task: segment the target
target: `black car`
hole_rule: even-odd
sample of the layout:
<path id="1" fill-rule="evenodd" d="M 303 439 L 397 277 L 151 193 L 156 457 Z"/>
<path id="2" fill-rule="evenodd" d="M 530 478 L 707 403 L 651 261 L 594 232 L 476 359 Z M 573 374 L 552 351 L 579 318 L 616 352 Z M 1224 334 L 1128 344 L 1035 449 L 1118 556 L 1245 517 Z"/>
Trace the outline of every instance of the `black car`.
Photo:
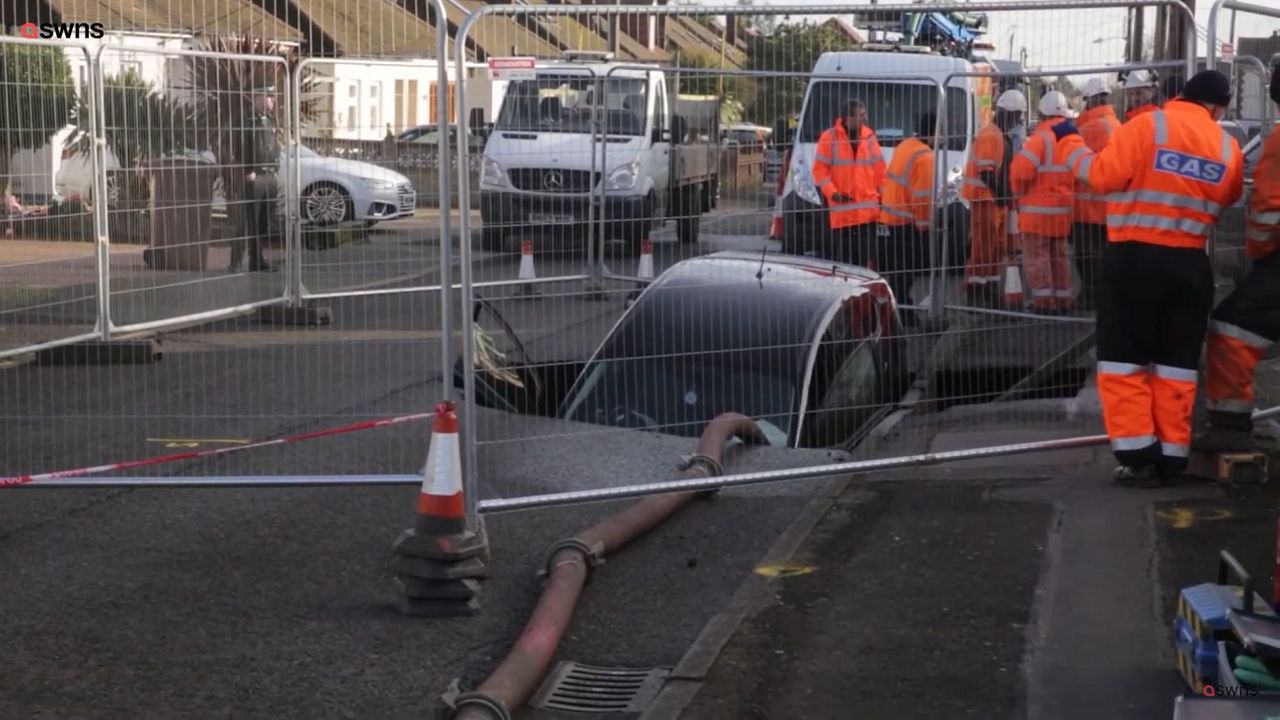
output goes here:
<path id="1" fill-rule="evenodd" d="M 897 306 L 885 279 L 863 268 L 786 255 L 724 252 L 680 262 L 661 275 L 640 294 L 587 362 L 532 362 L 506 324 L 510 346 L 519 347 L 515 361 L 498 357 L 491 336 L 478 332 L 475 390 L 478 404 L 513 412 L 543 415 L 592 424 L 650 430 L 695 438 L 710 420 L 723 412 L 740 412 L 755 419 L 772 445 L 794 447 L 831 447 L 853 442 L 902 395 L 908 382 Z M 455 367 L 455 384 L 461 386 L 461 362 Z M 482 300 L 476 313 L 493 312 Z"/>

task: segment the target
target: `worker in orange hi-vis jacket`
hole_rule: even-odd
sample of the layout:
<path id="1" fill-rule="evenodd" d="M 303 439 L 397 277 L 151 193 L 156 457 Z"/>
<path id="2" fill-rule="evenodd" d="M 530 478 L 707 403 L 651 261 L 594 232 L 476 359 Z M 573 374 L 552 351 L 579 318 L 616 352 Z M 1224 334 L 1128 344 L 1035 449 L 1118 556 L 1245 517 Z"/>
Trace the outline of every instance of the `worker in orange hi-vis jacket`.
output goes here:
<path id="1" fill-rule="evenodd" d="M 1015 201 L 1009 186 L 1009 167 L 1013 157 L 1014 143 L 1011 133 L 1019 126 L 1027 109 L 1026 99 L 1019 90 L 1009 89 L 998 97 L 992 122 L 981 129 L 975 138 L 968 159 L 962 191 L 962 196 L 970 202 L 970 249 L 965 272 L 967 301 L 972 305 L 994 305 L 998 302 L 1001 264 L 1012 251 L 1009 242 L 1009 215 Z"/>
<path id="2" fill-rule="evenodd" d="M 1280 235 L 1280 132 L 1273 131 L 1264 143 L 1260 159 L 1255 169 L 1246 225 L 1246 252 L 1253 264 L 1252 270 L 1212 313 L 1209 324 L 1207 373 L 1205 389 L 1209 429 L 1195 441 L 1197 449 L 1219 452 L 1253 448 L 1254 373 L 1262 356 L 1280 337 Z M 1280 107 L 1280 65 L 1273 70 L 1270 87 L 1270 98 Z"/>
<path id="3" fill-rule="evenodd" d="M 933 219 L 934 153 L 937 115 L 931 111 L 917 117 L 917 130 L 915 136 L 905 139 L 896 147 L 887 171 L 882 189 L 879 222 L 884 231 L 877 247 L 878 270 L 888 281 L 895 297 L 900 304 L 910 304 L 910 293 L 917 271 L 928 267 L 928 238 Z M 908 313 L 902 317 L 909 324 L 914 324 L 914 313 Z"/>
<path id="4" fill-rule="evenodd" d="M 1125 92 L 1126 108 L 1125 119 L 1126 123 L 1144 114 L 1157 110 L 1161 107 L 1157 102 L 1157 80 L 1151 71 L 1143 69 L 1138 69 L 1130 72 L 1126 75 L 1123 86 Z"/>
<path id="5" fill-rule="evenodd" d="M 1072 237 L 1076 268 L 1081 278 L 1081 285 L 1076 300 L 1076 309 L 1091 309 L 1095 301 L 1102 254 L 1106 244 L 1106 196 L 1093 192 L 1084 182 L 1077 182 Z M 1081 89 L 1086 107 L 1075 122 L 1086 145 L 1094 154 L 1105 148 L 1120 123 L 1110 102 L 1110 89 L 1104 79 L 1096 76 L 1089 79 Z"/>
<path id="6" fill-rule="evenodd" d="M 1013 191 L 1018 198 L 1018 223 L 1021 236 L 1023 260 L 1032 310 L 1054 314 L 1072 310 L 1074 297 L 1072 268 L 1067 250 L 1067 241 L 1071 231 L 1075 193 L 1075 178 L 1068 165 L 1068 158 L 1076 149 L 1085 147 L 1077 129 L 1067 117 L 1069 110 L 1065 96 L 1056 90 L 1043 95 L 1038 108 L 1043 121 L 1031 134 L 1011 165 L 1010 178 Z"/>
<path id="7" fill-rule="evenodd" d="M 1214 278 L 1205 245 L 1223 209 L 1237 202 L 1243 193 L 1243 158 L 1237 142 L 1217 123 L 1231 103 L 1231 82 L 1220 72 L 1209 70 L 1192 76 L 1178 99 L 1123 124 L 1100 154 L 1082 147 L 1070 161 L 1076 175 L 1097 193 L 1107 193 L 1108 244 L 1104 252 L 1097 318 L 1097 382 L 1107 433 L 1119 464 L 1114 477 L 1116 483 L 1149 487 L 1161 485 L 1186 471 L 1192 437 L 1192 414 L 1197 388 L 1199 360 L 1214 300 Z"/>
<path id="8" fill-rule="evenodd" d="M 874 262 L 880 207 L 880 189 L 883 185 L 887 166 L 875 133 L 868 124 L 865 104 L 855 98 L 843 104 L 840 117 L 819 138 L 811 172 L 815 183 L 827 202 L 827 211 L 831 232 L 831 247 L 820 250 L 816 255 L 838 262 L 867 266 Z"/>

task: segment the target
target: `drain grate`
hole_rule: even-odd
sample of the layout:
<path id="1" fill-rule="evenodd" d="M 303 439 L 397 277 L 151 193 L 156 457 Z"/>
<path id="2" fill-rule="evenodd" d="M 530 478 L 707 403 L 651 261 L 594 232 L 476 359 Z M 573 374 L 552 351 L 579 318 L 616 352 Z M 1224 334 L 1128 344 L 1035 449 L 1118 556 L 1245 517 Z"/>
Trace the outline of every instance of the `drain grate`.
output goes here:
<path id="1" fill-rule="evenodd" d="M 533 708 L 583 713 L 638 713 L 651 703 L 661 689 L 670 671 L 666 669 L 643 669 L 595 667 L 572 662 L 562 662 L 556 666 L 530 703 Z"/>

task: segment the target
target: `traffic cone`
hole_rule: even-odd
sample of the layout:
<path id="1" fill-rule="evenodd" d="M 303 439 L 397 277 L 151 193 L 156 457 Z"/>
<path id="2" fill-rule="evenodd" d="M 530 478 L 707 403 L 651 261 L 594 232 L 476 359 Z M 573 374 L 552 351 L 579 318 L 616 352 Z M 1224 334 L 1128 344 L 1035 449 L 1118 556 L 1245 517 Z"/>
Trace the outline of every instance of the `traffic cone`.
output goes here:
<path id="1" fill-rule="evenodd" d="M 1005 266 L 1002 279 L 1003 297 L 1003 302 L 1006 307 L 1021 310 L 1024 306 L 1024 293 L 1020 265 L 1016 260 L 1010 259 Z"/>
<path id="2" fill-rule="evenodd" d="M 642 280 L 651 280 L 654 278 L 653 245 L 651 240 L 647 238 L 641 242 L 641 249 L 637 272 L 637 277 Z"/>
<path id="3" fill-rule="evenodd" d="M 538 293 L 532 281 L 537 278 L 534 262 L 533 251 L 533 244 L 532 240 L 525 238 L 521 244 L 521 260 L 518 275 L 518 279 L 522 280 L 527 282 L 521 286 L 520 295 L 532 296 Z"/>
<path id="4" fill-rule="evenodd" d="M 423 473 L 423 483 L 417 500 L 415 526 L 400 535 L 393 548 L 396 557 L 392 562 L 394 599 L 401 612 L 410 615 L 436 617 L 471 615 L 478 611 L 479 580 L 488 576 L 488 543 L 482 524 L 476 532 L 467 529 L 457 417 L 452 403 L 439 403 L 436 408 L 427 460 Z"/>

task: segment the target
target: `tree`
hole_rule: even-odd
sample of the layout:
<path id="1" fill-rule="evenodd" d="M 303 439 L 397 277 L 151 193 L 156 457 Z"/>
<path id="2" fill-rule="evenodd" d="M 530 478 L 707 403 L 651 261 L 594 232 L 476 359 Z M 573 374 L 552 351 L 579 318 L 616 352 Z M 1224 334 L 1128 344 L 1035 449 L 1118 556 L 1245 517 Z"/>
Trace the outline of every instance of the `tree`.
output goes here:
<path id="1" fill-rule="evenodd" d="M 779 25 L 769 34 L 752 38 L 748 44 L 748 57 L 746 69 L 780 73 L 776 76 L 758 78 L 755 87 L 755 96 L 748 107 L 747 116 L 755 121 L 770 124 L 777 118 L 799 112 L 809 78 L 818 57 L 825 52 L 852 49 L 850 40 L 833 27 L 806 22 Z"/>
<path id="2" fill-rule="evenodd" d="M 17 151 L 38 149 L 48 143 L 52 137 L 70 123 L 77 106 L 77 97 L 70 65 L 61 48 L 42 46 L 29 46 L 0 43 L 0 195 L 8 189 L 11 159 Z"/>
<path id="3" fill-rule="evenodd" d="M 721 125 L 731 125 L 742 121 L 745 107 L 754 98 L 755 90 L 753 79 L 739 75 L 727 75 L 719 72 L 720 60 L 709 52 L 695 51 L 679 54 L 675 59 L 676 67 L 693 71 L 680 74 L 679 90 L 680 94 L 699 95 L 719 95 L 722 99 L 720 117 Z"/>
<path id="4" fill-rule="evenodd" d="M 105 120 L 103 132 L 106 145 L 124 168 L 136 167 L 147 159 L 180 153 L 196 146 L 191 106 L 157 90 L 153 85 L 130 69 L 121 75 L 105 78 L 103 85 L 103 113 Z M 76 127 L 71 141 L 74 152 L 85 153 L 91 150 L 91 118 L 85 117 L 88 106 L 82 106 L 72 121 Z"/>

